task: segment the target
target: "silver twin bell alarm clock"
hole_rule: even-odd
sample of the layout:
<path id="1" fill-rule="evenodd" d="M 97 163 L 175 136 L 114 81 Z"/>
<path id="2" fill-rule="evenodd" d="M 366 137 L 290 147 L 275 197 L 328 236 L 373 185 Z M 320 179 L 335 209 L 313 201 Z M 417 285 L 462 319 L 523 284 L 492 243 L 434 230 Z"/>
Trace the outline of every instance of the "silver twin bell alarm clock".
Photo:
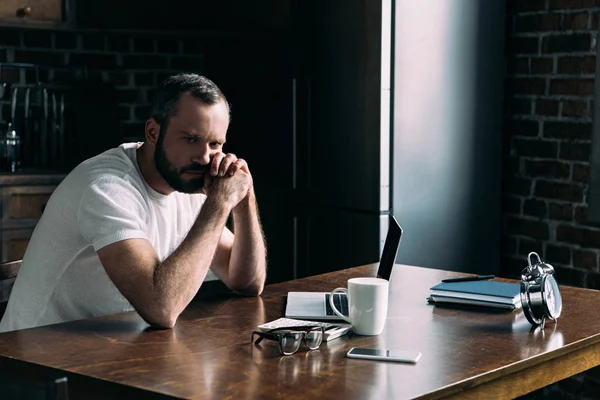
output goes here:
<path id="1" fill-rule="evenodd" d="M 522 271 L 521 276 L 520 293 L 522 309 L 528 321 L 534 326 L 544 328 L 546 319 L 555 320 L 560 316 L 562 309 L 562 300 L 558 285 L 554 277 L 554 268 L 549 264 L 543 263 L 537 253 L 531 252 L 528 256 L 528 266 Z M 531 259 L 534 255 L 538 261 L 534 264 Z"/>

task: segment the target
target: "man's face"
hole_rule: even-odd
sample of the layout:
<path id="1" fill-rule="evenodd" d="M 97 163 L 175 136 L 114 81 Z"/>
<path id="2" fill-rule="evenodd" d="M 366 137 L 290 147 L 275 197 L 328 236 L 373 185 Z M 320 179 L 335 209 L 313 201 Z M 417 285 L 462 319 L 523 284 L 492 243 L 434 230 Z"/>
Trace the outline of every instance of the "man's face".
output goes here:
<path id="1" fill-rule="evenodd" d="M 226 104 L 222 101 L 213 105 L 207 105 L 185 92 L 181 97 L 177 107 L 176 115 L 171 117 L 167 126 L 162 125 L 154 157 L 156 168 L 166 182 L 176 191 L 186 193 L 199 193 L 204 185 L 204 177 L 209 171 L 210 162 L 215 154 L 222 151 L 229 123 L 229 114 Z"/>

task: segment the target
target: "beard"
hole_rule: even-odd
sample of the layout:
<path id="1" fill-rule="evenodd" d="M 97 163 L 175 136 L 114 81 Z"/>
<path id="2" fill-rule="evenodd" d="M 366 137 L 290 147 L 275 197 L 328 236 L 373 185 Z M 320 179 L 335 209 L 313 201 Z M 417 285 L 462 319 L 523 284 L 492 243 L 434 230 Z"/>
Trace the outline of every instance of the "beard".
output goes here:
<path id="1" fill-rule="evenodd" d="M 176 191 L 189 194 L 200 193 L 204 185 L 204 177 L 198 177 L 187 180 L 182 179 L 182 174 L 188 171 L 192 171 L 196 172 L 201 171 L 206 174 L 209 170 L 209 165 L 205 165 L 193 164 L 178 168 L 170 162 L 163 146 L 163 142 L 165 133 L 161 125 L 161 128 L 154 157 L 155 165 L 158 172 L 167 183 L 170 186 Z"/>

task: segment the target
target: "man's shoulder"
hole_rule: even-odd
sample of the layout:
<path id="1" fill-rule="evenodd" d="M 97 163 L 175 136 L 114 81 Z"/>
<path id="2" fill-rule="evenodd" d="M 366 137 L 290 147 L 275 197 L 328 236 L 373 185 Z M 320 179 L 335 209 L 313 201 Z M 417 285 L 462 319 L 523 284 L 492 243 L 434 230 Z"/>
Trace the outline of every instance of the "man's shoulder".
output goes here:
<path id="1" fill-rule="evenodd" d="M 134 150 L 130 144 L 124 144 L 118 147 L 110 149 L 81 163 L 71 171 L 65 180 L 72 185 L 78 183 L 83 186 L 88 186 L 95 182 L 134 183 L 138 182 L 141 178 L 131 154 Z"/>

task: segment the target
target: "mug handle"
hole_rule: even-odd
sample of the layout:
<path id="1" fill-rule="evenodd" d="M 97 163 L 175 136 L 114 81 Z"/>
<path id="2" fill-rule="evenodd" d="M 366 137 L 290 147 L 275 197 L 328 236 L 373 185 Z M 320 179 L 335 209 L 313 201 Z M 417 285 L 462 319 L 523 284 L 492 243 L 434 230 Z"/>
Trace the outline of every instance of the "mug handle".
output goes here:
<path id="1" fill-rule="evenodd" d="M 342 292 L 347 294 L 347 289 L 345 288 L 335 288 L 331 293 L 329 297 L 329 303 L 332 309 L 335 314 L 349 323 L 351 323 L 350 319 L 342 314 L 335 306 L 333 300 L 333 296 L 335 293 Z"/>

